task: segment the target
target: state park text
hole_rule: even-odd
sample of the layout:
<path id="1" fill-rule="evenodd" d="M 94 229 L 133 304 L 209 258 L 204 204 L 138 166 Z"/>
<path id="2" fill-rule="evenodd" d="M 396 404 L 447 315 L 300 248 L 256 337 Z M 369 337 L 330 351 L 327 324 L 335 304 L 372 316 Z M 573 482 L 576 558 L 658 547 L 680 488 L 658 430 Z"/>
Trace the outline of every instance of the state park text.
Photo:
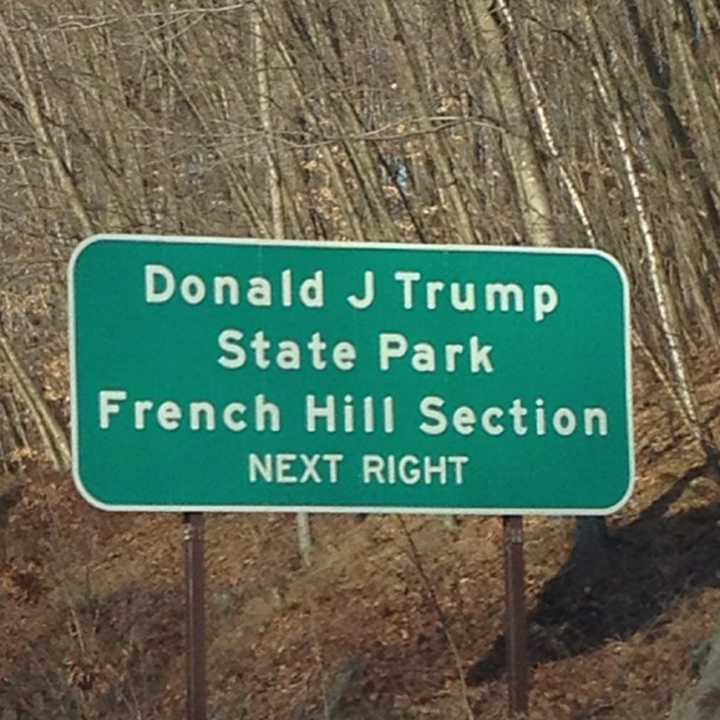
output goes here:
<path id="1" fill-rule="evenodd" d="M 76 483 L 87 497 L 102 507 L 221 507 L 406 508 L 495 510 L 524 483 L 519 474 L 518 452 L 534 463 L 527 476 L 554 473 L 562 494 L 539 503 L 543 508 L 586 507 L 582 486 L 591 487 L 588 507 L 609 508 L 626 496 L 631 479 L 626 287 L 621 271 L 607 255 L 587 252 L 526 253 L 495 248 L 468 252 L 445 248 L 195 240 L 111 236 L 92 240 L 76 253 L 71 269 Z M 123 473 L 114 481 L 99 476 L 109 465 L 98 457 L 100 451 L 116 458 Z M 565 464 L 584 474 L 570 481 Z M 512 497 L 509 506 L 526 507 L 522 497 Z M 151 477 L 158 492 L 146 489 Z"/>

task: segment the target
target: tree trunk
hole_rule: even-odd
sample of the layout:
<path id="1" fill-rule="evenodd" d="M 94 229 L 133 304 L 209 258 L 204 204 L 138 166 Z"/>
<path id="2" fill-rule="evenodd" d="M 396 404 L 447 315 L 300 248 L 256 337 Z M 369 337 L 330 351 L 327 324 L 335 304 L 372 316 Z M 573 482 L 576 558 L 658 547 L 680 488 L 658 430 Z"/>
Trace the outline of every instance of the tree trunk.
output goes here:
<path id="1" fill-rule="evenodd" d="M 255 55 L 260 118 L 264 134 L 264 138 L 271 222 L 274 239 L 284 238 L 284 220 L 282 202 L 282 180 L 279 168 L 279 162 L 275 146 L 273 117 L 271 111 L 271 93 L 268 75 L 268 60 L 265 42 L 265 32 L 262 11 L 259 7 L 254 14 Z M 307 513 L 298 513 L 296 519 L 299 553 L 305 566 L 310 566 L 313 542 L 310 518 Z"/>
<path id="2" fill-rule="evenodd" d="M 661 331 L 678 391 L 683 417 L 689 430 L 705 454 L 708 466 L 716 466 L 718 454 L 717 444 L 708 425 L 701 420 L 696 396 L 689 377 L 684 349 L 680 341 L 682 335 L 672 290 L 651 223 L 645 200 L 632 156 L 630 142 L 622 109 L 613 103 L 608 85 L 618 91 L 620 81 L 614 74 L 604 55 L 592 16 L 592 11 L 588 6 L 586 19 L 593 57 L 592 73 L 596 89 L 609 115 L 617 150 L 621 158 L 640 234 L 646 253 L 652 290 L 658 311 Z"/>
<path id="3" fill-rule="evenodd" d="M 8 338 L 0 333 L 0 352 L 5 355 L 12 374 L 15 378 L 17 387 L 26 403 L 36 422 L 39 431 L 51 456 L 54 468 L 62 471 L 70 466 L 71 454 L 67 438 L 60 425 L 50 411 L 41 394 L 26 372 L 15 352 Z"/>
<path id="4" fill-rule="evenodd" d="M 508 24 L 508 19 L 513 20 L 509 10 L 502 2 L 493 9 L 479 9 L 479 24 L 485 45 L 493 48 L 495 61 L 489 73 L 494 92 L 498 113 L 504 120 L 504 138 L 516 185 L 518 205 L 528 243 L 535 246 L 552 246 L 556 244 L 555 230 L 545 178 L 538 161 L 537 153 L 524 103 L 519 80 L 514 64 L 518 57 L 516 50 L 519 40 L 513 26 Z"/>
<path id="5" fill-rule="evenodd" d="M 601 574 L 608 558 L 607 551 L 610 547 L 609 536 L 604 516 L 578 516 L 576 519 L 575 540 L 569 563 L 584 577 L 592 577 L 595 572 Z"/>
<path id="6" fill-rule="evenodd" d="M 480 26 L 488 41 L 493 44 L 504 61 L 496 63 L 493 68 L 494 83 L 499 109 L 506 122 L 506 140 L 519 194 L 519 204 L 528 240 L 532 245 L 544 247 L 556 245 L 556 234 L 546 182 L 533 140 L 533 131 L 526 112 L 520 86 L 520 74 L 528 87 L 533 107 L 545 143 L 552 157 L 559 158 L 553 135 L 525 55 L 513 15 L 505 0 L 498 0 L 495 10 L 482 13 Z M 576 532 L 572 558 L 579 563 L 579 567 L 591 567 L 601 562 L 608 547 L 608 537 L 605 517 L 576 517 Z M 593 246 L 595 236 L 589 221 L 587 212 L 569 175 L 566 171 L 560 174 L 587 236 Z M 515 70 L 513 62 L 519 67 Z"/>

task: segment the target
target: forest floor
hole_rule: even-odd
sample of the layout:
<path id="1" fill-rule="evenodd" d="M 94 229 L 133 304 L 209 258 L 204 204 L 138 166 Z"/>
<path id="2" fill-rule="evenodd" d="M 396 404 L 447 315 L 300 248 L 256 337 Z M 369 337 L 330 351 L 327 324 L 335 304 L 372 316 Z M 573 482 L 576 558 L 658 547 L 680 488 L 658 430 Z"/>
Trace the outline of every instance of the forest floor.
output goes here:
<path id="1" fill-rule="evenodd" d="M 293 515 L 207 515 L 208 668 L 210 717 L 217 720 L 380 720 L 506 718 L 507 688 L 502 645 L 504 586 L 501 520 L 467 516 L 452 530 L 437 516 L 375 516 L 319 515 L 312 518 L 318 547 L 310 569 L 299 563 Z M 525 543 L 531 663 L 531 719 L 575 720 L 668 717 L 673 699 L 696 678 L 699 648 L 720 623 L 720 488 L 699 468 L 702 458 L 673 414 L 664 392 L 639 369 L 635 382 L 636 491 L 623 510 L 609 518 L 612 546 L 608 563 L 591 569 L 567 566 L 575 529 L 572 519 L 527 518 Z M 184 652 L 183 527 L 179 515 L 109 514 L 91 509 L 78 496 L 69 477 L 35 468 L 22 477 L 4 478 L 0 490 L 0 720 L 47 718 L 181 718 L 184 712 Z M 707 355 L 695 367 L 707 415 L 718 415 L 720 357 Z"/>

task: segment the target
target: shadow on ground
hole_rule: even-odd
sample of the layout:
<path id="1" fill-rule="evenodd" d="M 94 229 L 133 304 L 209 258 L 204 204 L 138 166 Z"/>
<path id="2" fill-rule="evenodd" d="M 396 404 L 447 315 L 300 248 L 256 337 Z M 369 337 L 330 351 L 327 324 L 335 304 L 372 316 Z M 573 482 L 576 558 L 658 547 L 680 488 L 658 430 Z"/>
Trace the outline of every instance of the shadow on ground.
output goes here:
<path id="1" fill-rule="evenodd" d="M 603 561 L 590 566 L 570 560 L 554 578 L 547 583 L 528 619 L 528 649 L 531 666 L 579 655 L 598 647 L 611 639 L 624 640 L 642 629 L 660 635 L 665 632 L 663 614 L 681 598 L 691 596 L 706 587 L 720 587 L 720 504 L 716 490 L 709 505 L 669 515 L 670 506 L 686 492 L 694 492 L 692 481 L 705 474 L 705 467 L 695 467 L 680 478 L 633 522 L 613 533 Z M 498 678 L 505 673 L 505 637 L 500 635 L 489 652 L 475 663 L 467 673 L 468 685 L 478 685 Z"/>

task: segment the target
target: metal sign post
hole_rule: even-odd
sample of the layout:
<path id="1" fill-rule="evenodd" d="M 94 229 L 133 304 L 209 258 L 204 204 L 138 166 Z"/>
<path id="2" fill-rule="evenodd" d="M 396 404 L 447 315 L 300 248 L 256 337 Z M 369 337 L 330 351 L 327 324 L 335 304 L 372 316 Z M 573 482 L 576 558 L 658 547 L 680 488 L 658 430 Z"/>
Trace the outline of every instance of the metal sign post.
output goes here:
<path id="1" fill-rule="evenodd" d="M 510 716 L 527 715 L 529 706 L 528 660 L 527 649 L 527 623 L 524 582 L 523 520 L 520 516 L 505 516 L 503 520 L 505 565 L 506 607 L 506 658 L 508 670 L 509 702 Z"/>
<path id="2" fill-rule="evenodd" d="M 207 720 L 206 638 L 205 619 L 205 599 L 204 594 L 205 586 L 204 549 L 204 519 L 202 513 L 191 512 L 183 514 L 185 551 L 186 603 L 186 647 L 187 669 L 187 720 Z"/>

